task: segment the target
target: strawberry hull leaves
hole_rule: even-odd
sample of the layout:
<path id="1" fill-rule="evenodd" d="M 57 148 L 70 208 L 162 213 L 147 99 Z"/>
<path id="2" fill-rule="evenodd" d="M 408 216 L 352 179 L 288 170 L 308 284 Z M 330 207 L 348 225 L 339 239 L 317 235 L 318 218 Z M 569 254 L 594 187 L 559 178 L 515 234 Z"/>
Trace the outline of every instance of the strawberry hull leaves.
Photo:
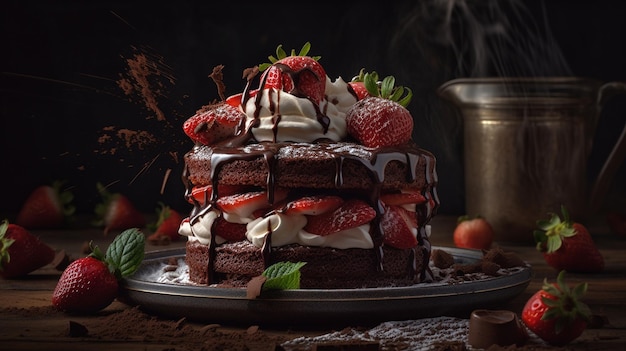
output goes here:
<path id="1" fill-rule="evenodd" d="M 572 288 L 565 281 L 565 271 L 561 271 L 558 276 L 556 284 L 550 284 L 545 278 L 542 288 L 530 297 L 523 308 L 521 318 L 526 327 L 542 339 L 551 345 L 560 346 L 566 345 L 581 335 L 586 328 L 591 316 L 591 312 L 588 306 L 580 300 L 587 293 L 588 283 L 581 283 Z"/>

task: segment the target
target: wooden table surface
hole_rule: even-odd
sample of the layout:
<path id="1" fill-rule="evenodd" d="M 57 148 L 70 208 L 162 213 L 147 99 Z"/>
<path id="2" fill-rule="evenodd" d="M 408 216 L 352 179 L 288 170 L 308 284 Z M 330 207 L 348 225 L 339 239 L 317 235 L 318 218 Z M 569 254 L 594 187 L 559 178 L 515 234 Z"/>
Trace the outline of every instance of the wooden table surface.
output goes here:
<path id="1" fill-rule="evenodd" d="M 70 320 L 86 325 L 105 316 L 132 308 L 117 301 L 95 316 L 69 316 L 62 313 L 49 313 L 51 294 L 61 273 L 52 267 L 48 266 L 32 273 L 25 278 L 13 280 L 0 280 L 0 350 L 35 350 L 39 349 L 54 350 L 183 350 L 170 344 L 164 345 L 162 341 L 138 340 L 118 340 L 113 337 L 71 337 L 68 333 Z M 590 226 L 596 242 L 606 260 L 606 269 L 600 274 L 580 274 L 568 273 L 567 278 L 571 284 L 587 281 L 589 288 L 585 300 L 599 320 L 604 321 L 599 326 L 587 329 L 582 336 L 567 347 L 578 350 L 626 350 L 626 237 L 619 237 L 611 233 L 601 223 L 597 226 Z M 554 282 L 558 272 L 546 265 L 540 253 L 531 245 L 501 245 L 504 249 L 514 251 L 532 265 L 533 278 L 526 291 L 501 307 L 519 314 L 526 300 L 541 287 L 544 278 Z M 99 230 L 90 229 L 86 230 L 62 230 L 34 232 L 55 249 L 63 249 L 75 258 L 83 256 L 84 245 L 91 240 L 102 248 L 106 248 L 112 237 L 104 237 Z M 452 246 L 452 233 L 456 218 L 439 216 L 432 221 L 432 244 L 439 246 Z M 266 332 L 291 339 L 303 335 L 320 335 L 332 330 L 305 331 L 270 330 Z M 165 247 L 147 244 L 146 251 L 161 249 Z M 171 244 L 166 248 L 184 246 L 183 241 Z M 237 332 L 237 328 L 221 326 L 225 330 Z M 204 327 L 190 323 L 195 327 Z"/>

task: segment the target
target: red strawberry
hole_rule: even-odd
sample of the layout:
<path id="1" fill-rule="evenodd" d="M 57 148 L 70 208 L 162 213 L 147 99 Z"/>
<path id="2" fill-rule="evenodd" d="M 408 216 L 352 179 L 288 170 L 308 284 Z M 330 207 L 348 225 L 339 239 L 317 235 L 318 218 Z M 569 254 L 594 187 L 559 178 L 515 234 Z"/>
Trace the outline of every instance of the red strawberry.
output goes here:
<path id="1" fill-rule="evenodd" d="M 270 56 L 271 65 L 259 65 L 259 70 L 264 71 L 261 80 L 264 84 L 264 88 L 274 88 L 280 90 L 299 96 L 308 98 L 319 104 L 324 97 L 326 82 L 326 73 L 324 69 L 318 62 L 319 57 L 314 57 L 306 56 L 310 49 L 310 43 L 307 42 L 297 55 L 292 49 L 291 55 L 287 56 L 282 46 L 278 46 L 276 53 L 278 57 Z"/>
<path id="2" fill-rule="evenodd" d="M 365 84 L 371 96 L 358 101 L 346 112 L 346 121 L 348 134 L 365 146 L 372 147 L 381 147 L 405 144 L 411 139 L 413 127 L 413 119 L 410 113 L 406 108 L 412 96 L 412 92 L 407 88 L 408 94 L 403 98 L 405 87 L 394 87 L 395 79 L 390 76 L 385 78 L 381 83 L 378 92 L 370 90 L 370 86 L 377 85 L 373 81 L 378 76 L 375 74 L 365 75 Z"/>
<path id="3" fill-rule="evenodd" d="M 344 201 L 340 196 L 327 195 L 325 196 L 306 196 L 290 202 L 285 207 L 282 212 L 289 215 L 292 214 L 317 215 L 337 209 Z"/>
<path id="4" fill-rule="evenodd" d="M 204 205 L 211 200 L 212 194 L 212 185 L 206 185 L 204 186 L 198 186 L 194 187 L 191 191 L 191 197 L 187 197 L 187 201 L 191 204 L 194 204 L 194 201 L 200 205 Z M 218 187 L 218 196 L 228 196 L 244 192 L 246 192 L 246 187 L 241 185 L 227 185 L 220 184 Z"/>
<path id="5" fill-rule="evenodd" d="M 216 218 L 212 228 L 215 230 L 215 234 L 229 241 L 241 241 L 246 238 L 245 234 L 247 229 L 245 224 L 236 223 L 232 223 L 225 220 L 221 217 Z"/>
<path id="6" fill-rule="evenodd" d="M 558 276 L 556 284 L 549 284 L 546 278 L 541 289 L 532 295 L 523 308 L 521 318 L 526 326 L 539 337 L 551 345 L 562 346 L 567 344 L 581 335 L 591 317 L 589 307 L 580 300 L 587 291 L 587 283 L 582 283 L 571 289 L 564 281 L 565 272 L 561 271 Z"/>
<path id="7" fill-rule="evenodd" d="M 206 145 L 212 145 L 233 136 L 237 134 L 240 124 L 244 121 L 246 117 L 240 109 L 225 102 L 219 102 L 213 105 L 206 106 L 184 122 L 183 126 L 183 130 L 188 137 L 194 141 Z"/>
<path id="8" fill-rule="evenodd" d="M 457 224 L 453 233 L 453 239 L 456 246 L 460 248 L 481 249 L 486 250 L 490 248 L 494 239 L 494 231 L 491 225 L 485 218 L 479 216 L 471 217 L 466 215 L 458 218 L 457 220 Z"/>
<path id="9" fill-rule="evenodd" d="M 57 309 L 71 313 L 94 313 L 108 306 L 118 296 L 118 280 L 134 273 L 139 267 L 144 257 L 145 235 L 137 229 L 129 229 L 118 235 L 107 249 L 105 256 L 95 247 L 90 256 L 75 260 L 64 270 L 52 294 L 52 303 Z"/>
<path id="10" fill-rule="evenodd" d="M 106 235 L 111 230 L 124 230 L 137 227 L 141 228 L 145 226 L 146 222 L 144 215 L 135 207 L 128 197 L 120 193 L 110 193 L 102 184 L 98 183 L 97 188 L 104 201 L 96 206 L 95 211 L 98 218 L 93 224 L 97 226 L 104 226 L 104 234 Z"/>
<path id="11" fill-rule="evenodd" d="M 537 244 L 537 249 L 542 252 L 547 264 L 559 271 L 564 270 L 571 272 L 588 273 L 601 272 L 604 268 L 604 259 L 602 255 L 595 245 L 589 232 L 583 224 L 571 221 L 568 212 L 564 206 L 562 206 L 563 222 L 558 214 L 552 213 L 550 220 L 541 220 L 537 221 L 538 229 L 534 231 L 534 237 Z"/>
<path id="12" fill-rule="evenodd" d="M 385 206 L 385 211 L 381 219 L 381 225 L 384 235 L 383 243 L 386 245 L 401 249 L 417 247 L 418 242 L 417 241 L 415 229 L 417 225 L 417 220 L 416 213 L 407 210 L 399 206 Z"/>
<path id="13" fill-rule="evenodd" d="M 151 227 L 155 228 L 153 234 L 148 237 L 148 241 L 160 242 L 164 239 L 171 241 L 177 241 L 180 237 L 178 230 L 183 219 L 183 216 L 177 211 L 162 203 L 159 203 L 160 207 L 157 209 L 158 221 Z"/>
<path id="14" fill-rule="evenodd" d="M 221 210 L 227 213 L 231 213 L 239 215 L 241 217 L 250 217 L 256 210 L 272 207 L 273 204 L 268 202 L 268 194 L 264 191 L 255 191 L 253 192 L 249 192 L 226 196 L 219 197 L 216 202 L 217 207 Z M 273 196 L 274 196 L 273 202 L 276 203 L 285 199 L 287 195 L 287 190 L 279 188 L 275 188 Z"/>
<path id="15" fill-rule="evenodd" d="M 348 84 L 351 89 L 358 100 L 362 100 L 366 97 L 371 96 L 365 84 L 365 77 L 366 73 L 365 73 L 364 69 L 361 69 L 358 76 L 353 77 L 351 81 Z M 377 80 L 377 76 L 376 72 L 369 73 L 376 75 L 373 80 L 375 84 Z M 377 90 L 377 86 L 375 85 L 375 90 Z"/>
<path id="16" fill-rule="evenodd" d="M 401 192 L 399 193 L 389 193 L 381 194 L 380 199 L 384 204 L 389 205 L 399 206 L 409 204 L 419 204 L 423 203 L 427 200 L 421 193 L 417 192 Z"/>
<path id="17" fill-rule="evenodd" d="M 73 193 L 61 190 L 62 182 L 55 182 L 51 185 L 43 185 L 34 189 L 22 206 L 17 216 L 15 223 L 29 229 L 39 229 L 44 228 L 48 229 L 61 227 L 75 212 L 75 208 L 72 204 L 73 200 Z"/>
<path id="18" fill-rule="evenodd" d="M 237 94 L 229 96 L 229 97 L 225 99 L 226 103 L 234 107 L 238 107 L 241 106 L 242 102 L 243 93 L 237 93 Z M 251 98 L 257 95 L 258 89 L 253 89 L 248 92 L 248 93 Z"/>
<path id="19" fill-rule="evenodd" d="M 54 250 L 34 236 L 23 227 L 15 224 L 11 224 L 5 219 L 0 225 L 0 276 L 10 279 L 20 277 L 25 275 L 52 262 L 55 256 Z"/>
<path id="20" fill-rule="evenodd" d="M 375 210 L 365 202 L 360 200 L 352 199 L 346 201 L 339 207 L 333 211 L 326 212 L 315 216 L 307 216 L 307 223 L 303 229 L 310 233 L 324 236 L 348 229 L 356 227 L 369 222 L 376 216 Z"/>

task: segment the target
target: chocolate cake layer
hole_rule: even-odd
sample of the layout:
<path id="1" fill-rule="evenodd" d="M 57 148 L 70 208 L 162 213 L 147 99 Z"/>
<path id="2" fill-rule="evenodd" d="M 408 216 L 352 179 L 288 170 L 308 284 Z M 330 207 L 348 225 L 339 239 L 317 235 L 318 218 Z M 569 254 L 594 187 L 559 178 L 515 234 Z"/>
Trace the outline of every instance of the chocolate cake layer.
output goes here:
<path id="1" fill-rule="evenodd" d="M 338 249 L 292 245 L 288 246 L 273 248 L 270 264 L 283 261 L 308 262 L 301 269 L 301 288 L 317 289 L 362 288 L 406 286 L 420 282 L 419 273 L 423 270 L 422 263 L 427 252 L 422 245 L 412 249 L 396 249 L 388 247 L 383 247 L 383 271 L 377 270 L 378 260 L 373 249 Z M 261 274 L 264 269 L 264 260 L 262 250 L 245 241 L 221 244 L 215 251 L 214 272 L 220 277 L 218 286 L 227 287 L 244 287 L 250 279 Z M 208 278 L 209 246 L 190 240 L 186 247 L 186 259 L 189 267 L 191 280 L 200 284 L 207 284 Z"/>
<path id="2" fill-rule="evenodd" d="M 196 146 L 185 155 L 188 179 L 194 185 L 210 185 L 215 183 L 231 185 L 248 185 L 264 187 L 277 186 L 288 188 L 350 189 L 368 190 L 381 183 L 383 189 L 416 189 L 420 190 L 433 186 L 436 181 L 434 157 L 431 153 L 412 144 L 394 148 L 372 149 L 359 144 L 344 142 L 335 143 L 268 143 L 252 144 L 235 148 Z"/>

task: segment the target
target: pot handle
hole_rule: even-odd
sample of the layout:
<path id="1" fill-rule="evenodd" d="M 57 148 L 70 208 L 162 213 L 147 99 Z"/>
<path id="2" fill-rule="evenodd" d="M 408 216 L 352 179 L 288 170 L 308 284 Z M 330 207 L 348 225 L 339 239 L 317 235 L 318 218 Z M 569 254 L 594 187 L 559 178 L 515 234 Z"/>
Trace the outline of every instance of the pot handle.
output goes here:
<path id="1" fill-rule="evenodd" d="M 608 157 L 600 171 L 594 183 L 590 196 L 590 209 L 592 213 L 597 213 L 602 202 L 606 196 L 610 187 L 612 181 L 617 171 L 622 163 L 626 158 L 626 122 L 622 132 Z M 620 82 L 610 82 L 600 86 L 598 97 L 598 102 L 599 106 L 603 106 L 608 99 L 618 94 L 626 94 L 626 83 Z"/>

